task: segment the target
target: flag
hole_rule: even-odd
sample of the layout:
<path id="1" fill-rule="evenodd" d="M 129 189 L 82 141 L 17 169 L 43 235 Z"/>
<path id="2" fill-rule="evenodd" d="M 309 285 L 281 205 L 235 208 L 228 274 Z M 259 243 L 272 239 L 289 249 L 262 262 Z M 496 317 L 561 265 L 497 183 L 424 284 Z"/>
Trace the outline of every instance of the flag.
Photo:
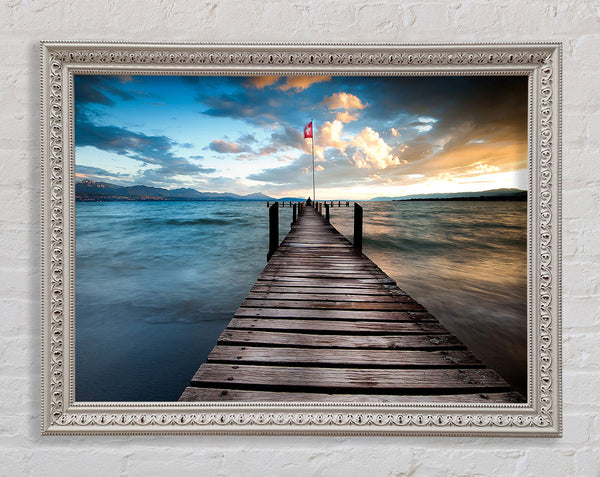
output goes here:
<path id="1" fill-rule="evenodd" d="M 313 138 L 313 123 L 311 120 L 304 128 L 304 138 Z"/>

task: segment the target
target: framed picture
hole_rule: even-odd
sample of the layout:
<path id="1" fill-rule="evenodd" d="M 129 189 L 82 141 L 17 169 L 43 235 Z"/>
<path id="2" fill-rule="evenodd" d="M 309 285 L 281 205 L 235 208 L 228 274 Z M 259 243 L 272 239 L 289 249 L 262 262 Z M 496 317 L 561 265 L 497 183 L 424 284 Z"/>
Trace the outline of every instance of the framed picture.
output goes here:
<path id="1" fill-rule="evenodd" d="M 367 434 L 561 436 L 561 253 L 560 180 L 561 48 L 559 44 L 455 44 L 427 45 L 325 44 L 198 44 L 42 42 L 41 49 L 42 97 L 42 434 Z"/>

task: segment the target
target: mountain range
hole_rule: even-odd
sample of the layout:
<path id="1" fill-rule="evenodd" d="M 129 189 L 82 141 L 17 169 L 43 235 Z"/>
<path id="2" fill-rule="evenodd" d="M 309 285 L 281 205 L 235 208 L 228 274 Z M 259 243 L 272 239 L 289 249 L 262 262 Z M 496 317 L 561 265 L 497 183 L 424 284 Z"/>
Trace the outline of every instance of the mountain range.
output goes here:
<path id="1" fill-rule="evenodd" d="M 213 192 L 200 192 L 194 189 L 188 188 L 169 189 L 153 187 L 141 185 L 127 186 L 123 186 L 102 182 L 96 182 L 88 180 L 84 180 L 75 184 L 76 200 L 81 201 L 103 201 L 126 200 L 145 201 L 168 200 L 187 200 L 191 201 L 212 200 L 237 200 L 256 201 L 275 200 L 274 198 L 261 193 L 256 193 L 245 195 L 240 195 L 228 192 L 223 193 Z"/>
<path id="2" fill-rule="evenodd" d="M 465 200 L 472 199 L 511 200 L 526 200 L 527 196 L 527 191 L 514 188 L 502 188 L 484 191 L 472 192 L 446 193 L 420 194 L 395 197 L 379 197 L 371 199 L 373 201 L 384 201 L 421 200 Z"/>

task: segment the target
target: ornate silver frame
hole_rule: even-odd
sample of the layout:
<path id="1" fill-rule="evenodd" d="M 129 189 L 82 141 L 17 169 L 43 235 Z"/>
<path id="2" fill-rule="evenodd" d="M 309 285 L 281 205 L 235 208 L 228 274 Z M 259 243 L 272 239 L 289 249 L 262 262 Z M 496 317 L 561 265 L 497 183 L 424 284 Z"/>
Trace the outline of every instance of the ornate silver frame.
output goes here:
<path id="1" fill-rule="evenodd" d="M 371 434 L 526 436 L 560 436 L 562 431 L 561 388 L 561 44 L 426 44 L 422 45 L 362 44 L 176 44 L 150 43 L 41 42 L 42 227 L 41 254 L 42 279 L 42 433 L 46 435 L 89 434 Z M 78 402 L 74 400 L 75 263 L 74 140 L 73 74 L 78 73 L 127 74 L 322 74 L 377 75 L 526 74 L 529 78 L 528 341 L 528 401 L 522 404 L 330 403 L 122 403 Z"/>

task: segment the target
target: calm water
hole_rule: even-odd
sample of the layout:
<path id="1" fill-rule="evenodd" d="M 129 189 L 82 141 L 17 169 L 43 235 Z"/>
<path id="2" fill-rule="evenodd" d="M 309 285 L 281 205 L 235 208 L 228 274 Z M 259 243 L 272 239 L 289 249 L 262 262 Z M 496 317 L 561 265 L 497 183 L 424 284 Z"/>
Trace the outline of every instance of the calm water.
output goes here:
<path id="1" fill-rule="evenodd" d="M 80 401 L 175 401 L 180 395 L 266 264 L 268 237 L 268 216 L 265 203 L 243 202 L 80 202 L 76 203 L 76 399 Z M 524 393 L 526 376 L 526 204 L 514 202 L 364 202 L 364 252 L 463 341 L 476 354 Z M 331 208 L 332 223 L 349 238 L 352 234 L 352 208 Z M 280 237 L 289 230 L 291 208 L 280 208 Z"/>

